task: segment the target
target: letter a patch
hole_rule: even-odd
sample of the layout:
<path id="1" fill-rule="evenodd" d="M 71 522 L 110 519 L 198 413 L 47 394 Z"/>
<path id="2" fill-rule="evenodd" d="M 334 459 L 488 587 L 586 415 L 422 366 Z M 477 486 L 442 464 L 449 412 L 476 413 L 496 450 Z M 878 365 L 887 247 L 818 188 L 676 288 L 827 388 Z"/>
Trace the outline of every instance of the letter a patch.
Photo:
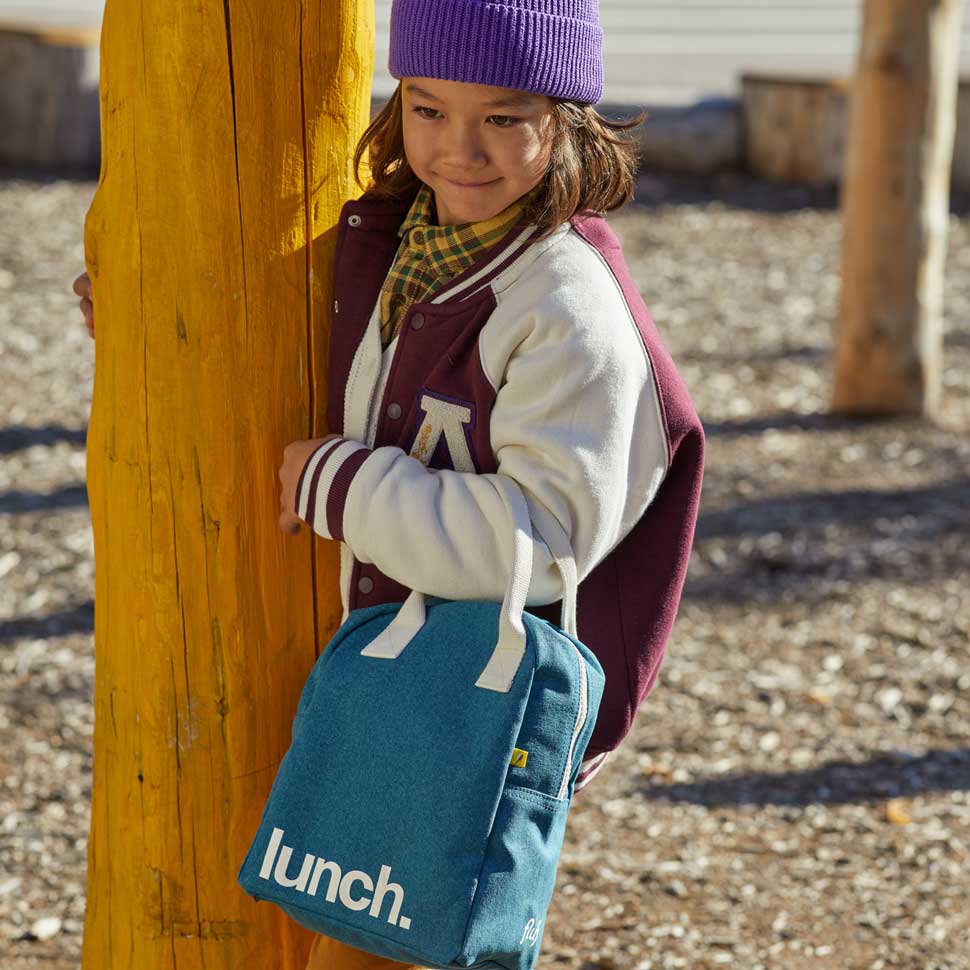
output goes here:
<path id="1" fill-rule="evenodd" d="M 422 388 L 419 404 L 423 417 L 414 437 L 409 453 L 428 467 L 440 442 L 444 439 L 453 471 L 473 473 L 477 472 L 466 429 L 474 425 L 474 404 L 450 398 Z"/>

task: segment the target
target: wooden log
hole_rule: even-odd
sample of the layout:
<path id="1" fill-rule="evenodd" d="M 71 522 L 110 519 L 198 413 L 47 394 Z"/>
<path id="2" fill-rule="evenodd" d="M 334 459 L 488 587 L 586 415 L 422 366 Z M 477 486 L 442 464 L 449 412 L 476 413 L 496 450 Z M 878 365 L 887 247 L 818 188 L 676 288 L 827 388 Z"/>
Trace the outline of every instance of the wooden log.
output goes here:
<path id="1" fill-rule="evenodd" d="M 739 104 L 734 98 L 708 98 L 686 107 L 657 106 L 647 108 L 648 118 L 631 133 L 636 137 L 642 167 L 647 170 L 656 169 L 688 172 L 694 174 L 709 174 L 725 169 L 737 168 L 742 160 L 741 122 Z M 624 117 L 635 114 L 637 110 L 597 106 L 608 116 Z"/>
<path id="2" fill-rule="evenodd" d="M 280 760 L 287 748 L 299 693 L 317 656 L 340 622 L 338 546 L 309 534 L 287 537 L 279 529 L 279 469 L 285 444 L 327 432 L 325 381 L 335 223 L 343 201 L 359 193 L 351 176 L 353 148 L 367 123 L 373 62 L 373 5 L 365 0 L 202 0 L 190 2 L 107 0 L 102 37 L 103 166 L 84 232 L 97 321 L 94 395 L 87 442 L 88 486 L 96 556 L 94 765 L 83 966 L 86 970 L 302 968 L 312 936 L 271 906 L 255 904 L 235 882 Z"/>
<path id="3" fill-rule="evenodd" d="M 96 172 L 99 160 L 98 84 L 98 30 L 61 30 L 0 27 L 0 165 L 27 170 L 69 170 L 84 173 Z"/>
<path id="4" fill-rule="evenodd" d="M 834 184 L 842 181 L 849 101 L 851 94 L 851 78 L 747 73 L 741 77 L 741 105 L 743 140 L 743 164 L 752 173 L 766 178 L 820 185 Z M 951 175 L 952 185 L 970 188 L 970 78 L 959 82 L 954 153 Z"/>
<path id="5" fill-rule="evenodd" d="M 745 164 L 752 173 L 768 178 L 813 184 L 825 184 L 839 181 L 842 161 L 848 82 L 841 78 L 800 77 L 746 73 L 741 78 L 742 124 Z"/>
<path id="6" fill-rule="evenodd" d="M 842 200 L 843 217 L 842 290 L 836 341 L 832 410 L 852 414 L 917 414 L 934 418 L 940 403 L 941 386 L 943 274 L 949 213 L 950 166 L 953 155 L 961 8 L 960 0 L 866 0 L 857 74 L 854 83 Z"/>

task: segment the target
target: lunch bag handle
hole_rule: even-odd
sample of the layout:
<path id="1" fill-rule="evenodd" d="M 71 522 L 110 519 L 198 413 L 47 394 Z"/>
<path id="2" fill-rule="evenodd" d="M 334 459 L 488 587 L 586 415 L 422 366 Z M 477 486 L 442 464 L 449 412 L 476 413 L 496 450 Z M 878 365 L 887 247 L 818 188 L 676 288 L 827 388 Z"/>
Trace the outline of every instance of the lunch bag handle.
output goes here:
<path id="1" fill-rule="evenodd" d="M 513 527 L 513 547 L 510 579 L 500 611 L 497 643 L 489 661 L 476 682 L 477 687 L 504 693 L 510 689 L 525 653 L 526 637 L 522 616 L 526 604 L 533 564 L 533 531 L 528 504 L 519 486 L 508 476 L 487 474 L 480 476 L 490 481 L 502 497 Z M 563 528 L 551 513 L 537 503 L 535 511 L 535 531 L 546 545 L 562 577 L 564 591 L 560 627 L 571 636 L 577 639 L 576 616 L 577 572 L 570 542 Z M 389 625 L 361 651 L 361 656 L 395 660 L 426 622 L 426 602 L 422 592 L 413 590 Z"/>

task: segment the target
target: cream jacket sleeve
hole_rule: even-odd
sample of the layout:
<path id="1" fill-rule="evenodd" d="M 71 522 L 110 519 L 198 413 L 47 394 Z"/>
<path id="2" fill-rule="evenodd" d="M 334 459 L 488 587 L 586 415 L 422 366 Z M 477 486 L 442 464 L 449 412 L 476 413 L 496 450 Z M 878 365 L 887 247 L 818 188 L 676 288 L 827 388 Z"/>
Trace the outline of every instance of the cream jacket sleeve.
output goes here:
<path id="1" fill-rule="evenodd" d="M 553 280 L 539 272 L 496 294 L 497 306 L 479 336 L 482 365 L 497 392 L 490 420 L 491 443 L 499 470 L 493 475 L 431 469 L 396 446 L 369 447 L 345 437 L 328 441 L 309 457 L 299 480 L 295 512 L 321 536 L 346 541 L 356 558 L 409 588 L 448 599 L 502 600 L 511 570 L 512 524 L 493 479 L 506 475 L 522 488 L 538 533 L 545 515 L 555 516 L 571 541 L 580 582 L 630 532 L 659 488 L 668 467 L 668 448 L 654 375 L 644 344 L 611 271 L 583 252 L 583 269 L 561 265 Z M 528 605 L 544 605 L 562 598 L 562 580 L 548 550 L 537 534 Z"/>

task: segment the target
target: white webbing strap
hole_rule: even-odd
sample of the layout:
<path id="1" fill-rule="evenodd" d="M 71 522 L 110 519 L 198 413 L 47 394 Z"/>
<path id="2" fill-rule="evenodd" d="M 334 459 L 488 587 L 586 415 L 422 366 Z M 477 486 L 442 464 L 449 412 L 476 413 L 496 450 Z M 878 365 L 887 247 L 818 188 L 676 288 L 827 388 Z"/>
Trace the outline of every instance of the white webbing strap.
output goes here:
<path id="1" fill-rule="evenodd" d="M 578 585 L 577 570 L 570 541 L 565 531 L 555 516 L 539 503 L 531 506 L 531 516 L 534 533 L 545 543 L 561 575 L 563 587 L 563 595 L 560 619 L 560 628 L 578 640 L 576 611 L 577 605 L 577 589 Z"/>
<path id="2" fill-rule="evenodd" d="M 478 687 L 504 693 L 510 689 L 525 653 L 526 637 L 522 616 L 526 605 L 533 565 L 533 532 L 529 506 L 519 486 L 509 477 L 496 474 L 481 476 L 489 479 L 504 501 L 512 526 L 513 542 L 510 580 L 503 601 L 499 620 L 498 641 L 489 661 L 476 682 Z M 564 592 L 560 625 L 564 631 L 576 638 L 576 612 L 577 570 L 568 537 L 556 518 L 542 506 L 536 506 L 533 515 L 536 519 L 535 531 L 548 547 L 562 578 Z M 395 617 L 379 636 L 361 651 L 362 656 L 396 659 L 427 620 L 424 595 L 416 590 L 411 592 Z"/>
<path id="3" fill-rule="evenodd" d="M 510 689 L 526 649 L 526 636 L 522 615 L 526 605 L 533 564 L 533 538 L 528 507 L 519 487 L 508 477 L 493 476 L 492 482 L 503 498 L 513 526 L 513 545 L 510 583 L 506 590 L 500 614 L 498 642 L 488 663 L 476 682 L 477 687 L 505 693 Z"/>
<path id="4" fill-rule="evenodd" d="M 413 590 L 401 607 L 394 619 L 378 636 L 361 651 L 361 656 L 396 659 L 405 647 L 423 626 L 426 620 L 426 606 L 423 594 Z"/>

